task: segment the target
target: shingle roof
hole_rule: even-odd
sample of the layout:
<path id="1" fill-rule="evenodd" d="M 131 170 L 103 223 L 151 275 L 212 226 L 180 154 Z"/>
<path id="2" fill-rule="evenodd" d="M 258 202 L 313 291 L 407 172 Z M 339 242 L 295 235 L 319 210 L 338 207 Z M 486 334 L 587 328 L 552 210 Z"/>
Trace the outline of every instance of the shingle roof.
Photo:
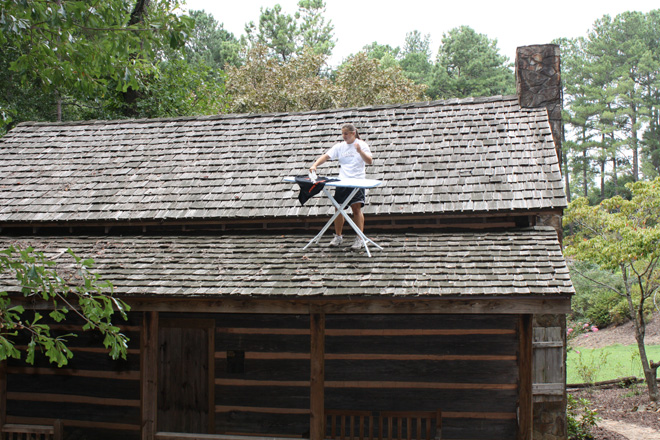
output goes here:
<path id="1" fill-rule="evenodd" d="M 375 215 L 555 209 L 567 204 L 545 109 L 521 109 L 515 97 L 497 97 L 402 105 L 283 114 L 227 115 L 193 118 L 55 123 L 23 123 L 0 140 L 0 222 L 33 222 L 186 220 L 239 219 L 325 215 L 332 207 L 320 196 L 301 207 L 296 199 L 297 189 L 281 181 L 285 176 L 305 174 L 314 159 L 340 139 L 340 126 L 347 122 L 355 123 L 374 153 L 375 163 L 367 169 L 368 177 L 385 180 L 386 185 L 371 191 L 366 213 Z M 334 175 L 336 165 L 320 168 L 321 174 Z"/>
<path id="2" fill-rule="evenodd" d="M 489 295 L 493 296 L 536 295 L 566 295 L 574 292 L 554 229 L 546 226 L 505 232 L 471 232 L 408 234 L 383 234 L 373 237 L 385 250 L 374 250 L 372 259 L 348 250 L 317 246 L 301 250 L 311 237 L 307 235 L 259 235 L 128 237 L 33 237 L 18 238 L 0 237 L 0 248 L 6 248 L 10 242 L 32 245 L 50 255 L 69 256 L 62 251 L 72 247 L 78 256 L 96 260 L 96 270 L 115 285 L 116 292 L 123 295 L 150 295 L 162 297 L 221 296 L 270 297 L 322 296 L 335 298 L 354 295 L 377 297 Z M 12 282 L 5 276 L 0 282 L 3 289 Z"/>

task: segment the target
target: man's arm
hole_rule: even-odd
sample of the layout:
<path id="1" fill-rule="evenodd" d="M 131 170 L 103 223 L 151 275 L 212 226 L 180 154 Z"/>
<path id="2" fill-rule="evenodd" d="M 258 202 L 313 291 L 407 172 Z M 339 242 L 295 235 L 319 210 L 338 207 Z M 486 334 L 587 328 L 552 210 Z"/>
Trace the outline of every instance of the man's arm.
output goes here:
<path id="1" fill-rule="evenodd" d="M 328 154 L 324 154 L 319 157 L 309 169 L 310 172 L 315 172 L 318 166 L 324 163 L 330 159 L 330 157 Z"/>
<path id="2" fill-rule="evenodd" d="M 373 163 L 373 159 L 371 155 L 362 149 L 358 142 L 356 140 L 355 144 L 355 148 L 356 150 L 360 155 L 363 160 L 367 165 L 371 165 Z"/>

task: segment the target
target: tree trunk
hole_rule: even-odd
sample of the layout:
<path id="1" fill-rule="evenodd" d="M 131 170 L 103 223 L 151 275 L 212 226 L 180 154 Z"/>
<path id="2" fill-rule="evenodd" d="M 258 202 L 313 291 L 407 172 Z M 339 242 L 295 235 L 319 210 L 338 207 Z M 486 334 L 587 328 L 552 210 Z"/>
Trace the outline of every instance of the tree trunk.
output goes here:
<path id="1" fill-rule="evenodd" d="M 646 353 L 644 341 L 645 337 L 645 320 L 643 312 L 644 301 L 640 299 L 639 307 L 635 307 L 632 297 L 632 291 L 628 281 L 626 268 L 622 266 L 622 274 L 624 279 L 624 283 L 626 291 L 626 297 L 629 309 L 633 317 L 633 321 L 635 332 L 635 336 L 646 382 L 650 401 L 658 401 L 658 386 L 655 371 L 650 364 Z"/>
<path id="2" fill-rule="evenodd" d="M 633 168 L 632 173 L 633 181 L 638 181 L 639 169 L 638 141 L 637 118 L 637 107 L 633 104 L 631 107 L 631 118 L 632 138 L 632 142 L 633 164 Z"/>
<path id="3" fill-rule="evenodd" d="M 656 375 L 656 370 L 652 368 L 649 361 L 646 353 L 644 341 L 645 333 L 645 324 L 642 310 L 636 316 L 634 320 L 635 330 L 635 336 L 637 343 L 644 374 L 647 386 L 650 401 L 658 401 L 658 387 Z"/>
<path id="4" fill-rule="evenodd" d="M 568 203 L 572 202 L 571 201 L 570 180 L 569 176 L 570 176 L 568 160 L 567 148 L 564 148 L 562 152 L 562 157 L 563 167 L 562 172 L 564 173 L 565 185 L 565 191 Z M 565 140 L 565 129 L 562 123 L 562 145 L 566 145 Z"/>
<path id="5" fill-rule="evenodd" d="M 618 187 L 617 166 L 617 161 L 616 152 L 615 152 L 612 158 L 612 179 L 614 190 L 614 195 L 619 195 Z"/>
<path id="6" fill-rule="evenodd" d="M 588 157 L 586 147 L 583 151 L 583 196 L 588 199 L 588 174 L 587 169 L 588 161 Z"/>

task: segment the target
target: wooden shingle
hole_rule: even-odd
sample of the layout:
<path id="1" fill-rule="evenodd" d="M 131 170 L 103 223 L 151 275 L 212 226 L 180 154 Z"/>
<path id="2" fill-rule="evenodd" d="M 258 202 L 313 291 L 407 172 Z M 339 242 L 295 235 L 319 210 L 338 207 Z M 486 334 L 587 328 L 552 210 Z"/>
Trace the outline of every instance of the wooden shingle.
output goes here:
<path id="1" fill-rule="evenodd" d="M 371 146 L 375 161 L 367 169 L 368 177 L 386 181 L 386 185 L 371 191 L 366 215 L 411 214 L 435 214 L 521 210 L 560 209 L 567 206 L 546 110 L 519 108 L 516 97 L 496 97 L 389 106 L 264 115 L 225 115 L 194 118 L 20 124 L 0 140 L 0 222 L 28 222 L 119 221 L 243 219 L 323 215 L 332 209 L 325 198 L 316 197 L 300 208 L 293 185 L 282 182 L 283 177 L 304 174 L 315 159 L 340 139 L 340 126 L 347 121 L 356 124 L 362 136 Z M 330 163 L 319 169 L 321 175 L 335 175 L 338 165 Z"/>
<path id="2" fill-rule="evenodd" d="M 376 297 L 391 295 L 410 297 L 475 296 L 513 296 L 521 294 L 536 296 L 567 296 L 574 292 L 554 229 L 547 227 L 536 227 L 516 231 L 388 234 L 379 234 L 373 238 L 385 248 L 366 262 L 362 254 L 340 249 L 319 246 L 301 250 L 310 238 L 306 235 L 262 235 L 190 236 L 86 237 L 0 237 L 0 249 L 12 244 L 30 245 L 64 262 L 70 258 L 61 251 L 70 247 L 79 255 L 95 259 L 95 269 L 114 284 L 116 293 L 131 296 L 181 296 L 192 297 L 244 295 L 251 296 L 318 296 L 335 298 L 353 295 Z M 5 277 L 1 282 L 11 292 L 12 280 Z"/>

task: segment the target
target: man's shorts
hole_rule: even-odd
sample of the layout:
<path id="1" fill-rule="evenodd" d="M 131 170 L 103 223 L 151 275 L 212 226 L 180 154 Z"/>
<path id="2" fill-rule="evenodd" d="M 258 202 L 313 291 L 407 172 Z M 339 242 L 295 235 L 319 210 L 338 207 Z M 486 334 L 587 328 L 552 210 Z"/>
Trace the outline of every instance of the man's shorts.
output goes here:
<path id="1" fill-rule="evenodd" d="M 336 187 L 334 197 L 337 202 L 342 205 L 354 188 L 342 187 Z M 361 206 L 364 206 L 366 198 L 366 193 L 364 188 L 360 188 L 356 193 L 347 206 L 347 207 L 352 205 L 356 203 L 361 203 Z"/>

